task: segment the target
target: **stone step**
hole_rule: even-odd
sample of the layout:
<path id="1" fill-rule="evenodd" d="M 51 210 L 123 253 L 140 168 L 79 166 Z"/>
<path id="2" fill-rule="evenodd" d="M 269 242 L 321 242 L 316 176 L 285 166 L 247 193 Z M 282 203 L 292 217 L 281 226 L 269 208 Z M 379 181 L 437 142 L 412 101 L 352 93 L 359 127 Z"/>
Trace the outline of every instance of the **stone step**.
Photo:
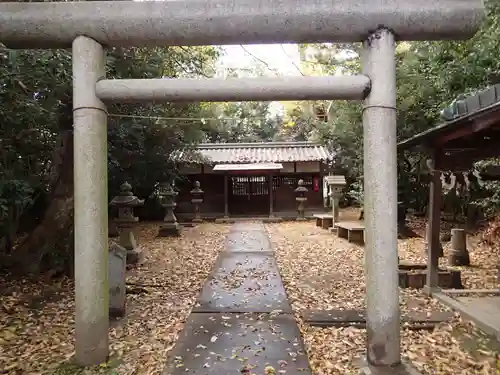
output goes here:
<path id="1" fill-rule="evenodd" d="M 265 227 L 259 223 L 238 223 L 233 226 L 228 236 L 226 250 L 221 253 L 204 287 L 168 360 L 164 375 L 194 374 L 199 375 L 262 374 L 267 373 L 295 375 L 310 375 L 311 371 L 303 345 L 302 339 L 284 288 Z"/>

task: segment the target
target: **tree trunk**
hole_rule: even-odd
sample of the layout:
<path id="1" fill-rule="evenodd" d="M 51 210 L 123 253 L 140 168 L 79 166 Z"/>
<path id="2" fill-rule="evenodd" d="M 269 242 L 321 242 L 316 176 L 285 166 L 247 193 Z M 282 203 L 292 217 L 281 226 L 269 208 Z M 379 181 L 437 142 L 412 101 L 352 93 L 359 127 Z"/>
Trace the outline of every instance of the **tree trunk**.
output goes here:
<path id="1" fill-rule="evenodd" d="M 35 274 L 46 271 L 61 272 L 71 273 L 73 265 L 73 204 L 74 200 L 73 191 L 73 130 L 62 130 L 60 137 L 60 145 L 57 150 L 54 158 L 55 168 L 55 175 L 50 202 L 42 220 L 32 233 L 21 243 L 13 253 L 13 261 L 20 271 Z"/>

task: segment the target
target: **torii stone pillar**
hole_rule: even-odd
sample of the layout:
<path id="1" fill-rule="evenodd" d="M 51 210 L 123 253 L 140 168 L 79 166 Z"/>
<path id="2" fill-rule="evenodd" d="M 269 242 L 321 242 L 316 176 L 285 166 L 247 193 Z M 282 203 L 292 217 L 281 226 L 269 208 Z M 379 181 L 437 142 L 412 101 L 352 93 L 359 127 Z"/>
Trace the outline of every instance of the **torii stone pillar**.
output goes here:
<path id="1" fill-rule="evenodd" d="M 75 343 L 76 359 L 79 364 L 92 365 L 107 362 L 109 341 L 108 334 L 109 319 L 108 302 L 108 209 L 107 186 L 108 179 L 107 150 L 107 116 L 106 107 L 96 95 L 96 82 L 105 76 L 105 54 L 102 45 L 87 37 L 81 36 L 75 39 L 72 46 L 73 58 L 73 106 L 74 128 L 74 176 L 75 278 Z"/>
<path id="2" fill-rule="evenodd" d="M 398 274 L 397 231 L 397 152 L 396 129 L 396 73 L 395 36 L 389 29 L 381 28 L 369 36 L 364 43 L 362 58 L 363 71 L 371 80 L 372 84 L 370 93 L 363 103 L 364 155 L 364 220 L 366 228 L 365 262 L 367 293 L 366 297 L 367 353 L 367 361 L 370 366 L 391 368 L 401 363 L 400 348 L 400 316 Z"/>

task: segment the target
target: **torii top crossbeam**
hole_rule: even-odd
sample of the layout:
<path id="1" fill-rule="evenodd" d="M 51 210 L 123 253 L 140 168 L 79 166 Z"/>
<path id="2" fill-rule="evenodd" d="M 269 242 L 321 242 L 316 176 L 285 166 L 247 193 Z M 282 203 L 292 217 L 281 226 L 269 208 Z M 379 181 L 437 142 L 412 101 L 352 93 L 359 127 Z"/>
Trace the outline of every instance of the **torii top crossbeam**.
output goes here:
<path id="1" fill-rule="evenodd" d="M 19 3 L 0 3 L 0 41 L 11 48 L 69 48 L 76 36 L 87 36 L 106 46 L 132 46 L 252 44 L 257 43 L 358 42 L 363 40 L 379 27 L 389 28 L 399 40 L 428 40 L 463 39 L 471 37 L 477 30 L 484 16 L 483 0 L 222 0 L 218 1 L 184 0 L 159 2 L 109 1 Z"/>

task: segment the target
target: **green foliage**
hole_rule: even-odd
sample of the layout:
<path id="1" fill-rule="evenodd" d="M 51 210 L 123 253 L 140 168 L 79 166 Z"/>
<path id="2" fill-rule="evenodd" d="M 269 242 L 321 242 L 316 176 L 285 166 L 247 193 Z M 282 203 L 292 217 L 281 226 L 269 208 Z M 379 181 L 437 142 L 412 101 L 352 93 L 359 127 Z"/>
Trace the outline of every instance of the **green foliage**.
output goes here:
<path id="1" fill-rule="evenodd" d="M 34 192 L 33 188 L 26 181 L 18 180 L 4 180 L 0 182 L 0 218 L 2 221 L 8 219 L 10 211 L 21 211 L 29 206 L 32 202 L 32 196 Z"/>
<path id="2" fill-rule="evenodd" d="M 17 228 L 17 224 L 22 214 L 33 202 L 34 189 L 28 182 L 21 180 L 6 180 L 0 180 L 0 239 L 2 240 L 1 245 L 5 250 L 10 251 L 12 247 L 15 237 Z"/>
<path id="3" fill-rule="evenodd" d="M 108 126 L 109 194 L 114 195 L 123 181 L 127 180 L 133 185 L 135 194 L 148 198 L 157 182 L 176 176 L 175 166 L 170 163 L 169 156 L 175 150 L 205 141 L 238 142 L 281 140 L 319 140 L 325 143 L 335 155 L 332 165 L 334 172 L 345 174 L 351 186 L 350 199 L 362 203 L 363 128 L 359 103 L 335 102 L 330 107 L 328 122 L 317 121 L 304 106 L 295 108 L 289 115 L 286 123 L 269 115 L 269 103 L 161 104 L 156 103 L 137 105 L 124 104 L 110 105 Z M 13 236 L 18 230 L 20 218 L 39 198 L 51 195 L 60 175 L 60 142 L 62 133 L 72 129 L 71 55 L 69 51 L 10 50 L 0 46 L 0 251 L 11 247 Z M 441 109 L 449 104 L 460 94 L 483 88 L 490 83 L 500 82 L 500 60 L 496 57 L 500 46 L 500 1 L 487 0 L 488 17 L 481 29 L 471 40 L 459 42 L 434 42 L 400 43 L 397 49 L 398 139 L 402 140 L 438 124 Z M 113 48 L 108 53 L 107 76 L 111 78 L 212 77 L 216 71 L 213 66 L 221 51 L 214 47 L 169 47 L 165 48 Z M 427 202 L 427 182 L 423 176 L 425 155 L 406 153 L 401 155 L 398 169 L 400 196 L 414 209 L 421 210 Z M 359 44 L 315 44 L 319 57 L 315 63 L 324 74 L 354 74 L 360 71 Z M 497 184 L 493 183 L 469 194 L 466 202 L 493 207 L 500 206 Z M 244 73 L 251 76 L 261 75 L 271 69 L 262 63 Z M 237 76 L 244 72 L 230 71 L 228 75 Z"/>
<path id="4" fill-rule="evenodd" d="M 37 197 L 50 196 L 59 180 L 61 162 L 60 157 L 72 157 L 61 153 L 60 144 L 62 131 L 72 130 L 72 71 L 71 52 L 64 50 L 49 51 L 31 50 L 10 50 L 0 45 L 0 115 L 1 121 L 0 136 L 0 250 L 10 250 L 24 212 L 31 207 Z M 152 104 L 141 105 L 111 105 L 107 108 L 110 114 L 108 123 L 109 183 L 110 195 L 114 195 L 124 180 L 131 182 L 139 195 L 148 196 L 156 183 L 175 174 L 175 168 L 169 161 L 170 154 L 173 150 L 198 142 L 204 138 L 205 132 L 196 121 L 178 121 L 174 118 L 197 118 L 204 112 L 204 107 L 198 103 L 188 104 Z M 148 49 L 129 49 L 115 48 L 109 51 L 107 63 L 107 76 L 111 78 L 194 77 L 214 75 L 212 66 L 220 51 L 212 47 L 171 47 Z"/>
<path id="5" fill-rule="evenodd" d="M 177 104 L 173 103 L 161 104 L 151 103 L 139 105 L 117 104 L 111 106 L 107 109 L 111 115 L 108 122 L 109 182 L 110 195 L 116 194 L 121 183 L 126 180 L 133 184 L 135 194 L 146 198 L 151 194 L 156 183 L 170 178 L 175 175 L 175 167 L 170 160 L 170 154 L 178 148 L 188 146 L 203 140 L 205 132 L 199 120 L 193 121 L 188 118 L 200 118 L 207 109 L 198 103 L 187 103 Z M 108 75 L 117 78 L 150 78 L 167 77 L 171 78 L 205 76 L 213 74 L 212 65 L 220 52 L 214 47 L 171 47 L 146 49 L 141 48 L 123 49 L 113 49 L 108 60 Z"/>
<path id="6" fill-rule="evenodd" d="M 206 134 L 205 140 L 209 142 L 243 142 L 272 141 L 276 136 L 281 126 L 281 119 L 278 117 L 271 117 L 269 111 L 270 102 L 233 102 L 231 103 L 215 103 L 210 110 L 217 117 L 211 120 L 204 121 L 203 128 Z"/>
<path id="7" fill-rule="evenodd" d="M 61 159 L 71 157 L 72 150 L 61 149 L 62 132 L 72 131 L 72 62 L 70 51 L 10 50 L 0 45 L 0 116 L 2 123 L 0 130 L 0 253 L 11 250 L 20 226 L 20 221 L 27 210 L 38 209 L 35 216 L 42 218 L 47 207 L 46 203 L 33 206 L 37 199 L 50 202 L 61 175 Z M 200 103 L 146 103 L 141 105 L 113 104 L 108 106 L 108 161 L 109 195 L 111 199 L 117 192 L 121 183 L 128 181 L 133 185 L 134 193 L 143 198 L 150 197 L 158 182 L 176 177 L 176 167 L 170 160 L 171 152 L 205 141 L 219 141 L 224 142 L 273 140 L 281 124 L 279 119 L 269 117 L 269 103 L 204 104 Z M 139 48 L 113 48 L 108 51 L 106 72 L 108 78 L 189 78 L 214 76 L 214 65 L 221 52 L 218 47 L 203 46 L 197 47 Z M 56 246 L 48 241 L 42 241 L 54 254 Z M 58 243 L 73 243 L 59 238 Z"/>
<path id="8" fill-rule="evenodd" d="M 500 45 L 500 1 L 490 0 L 485 2 L 487 7 L 487 18 L 479 32 L 470 40 L 458 42 L 434 42 L 400 43 L 397 47 L 397 132 L 398 140 L 402 140 L 440 124 L 440 110 L 448 105 L 460 94 L 483 88 L 489 84 L 500 82 L 500 60 L 496 58 Z M 335 154 L 334 166 L 336 171 L 345 174 L 350 182 L 357 182 L 362 173 L 363 154 L 361 110 L 358 104 L 350 102 L 335 102 L 332 106 L 329 123 L 317 127 L 315 136 L 323 140 Z M 399 176 L 400 198 L 416 210 L 421 211 L 427 203 L 428 185 L 422 166 L 426 156 L 413 152 L 400 155 Z M 318 53 L 318 62 L 324 72 L 331 74 L 338 72 L 351 75 L 360 71 L 359 55 L 360 45 L 324 45 L 316 45 Z M 477 203 L 478 198 L 490 206 L 497 202 L 496 193 L 487 184 L 483 188 L 486 192 L 473 192 L 473 196 L 466 199 Z M 350 195 L 357 200 L 362 199 L 361 184 L 357 183 L 352 185 Z M 489 200 L 484 200 L 485 195 L 489 196 Z"/>
<path id="9" fill-rule="evenodd" d="M 72 96 L 67 83 L 71 81 L 71 59 L 65 51 L 15 51 L 6 49 L 0 45 L 0 116 L 1 120 L 0 133 L 0 204 L 1 210 L 0 233 L 0 248 L 11 249 L 20 218 L 33 201 L 35 191 L 43 194 L 52 180 L 54 169 L 53 152 L 58 140 L 59 128 L 68 124 L 62 124 L 67 102 Z"/>
<path id="10" fill-rule="evenodd" d="M 486 216 L 492 216 L 500 211 L 500 181 L 483 181 L 483 186 L 474 190 L 471 199 L 471 203 L 480 207 L 481 207 Z M 489 166 L 496 166 L 500 165 L 500 158 L 493 158 L 493 159 L 477 162 L 475 166 L 480 173 L 482 171 Z"/>
<path id="11" fill-rule="evenodd" d="M 308 110 L 310 106 L 315 104 L 307 103 L 303 103 L 303 107 L 294 107 L 288 115 L 288 120 L 281 129 L 278 136 L 281 139 L 291 141 L 304 141 L 316 138 L 317 131 L 316 130 L 321 124 Z"/>

